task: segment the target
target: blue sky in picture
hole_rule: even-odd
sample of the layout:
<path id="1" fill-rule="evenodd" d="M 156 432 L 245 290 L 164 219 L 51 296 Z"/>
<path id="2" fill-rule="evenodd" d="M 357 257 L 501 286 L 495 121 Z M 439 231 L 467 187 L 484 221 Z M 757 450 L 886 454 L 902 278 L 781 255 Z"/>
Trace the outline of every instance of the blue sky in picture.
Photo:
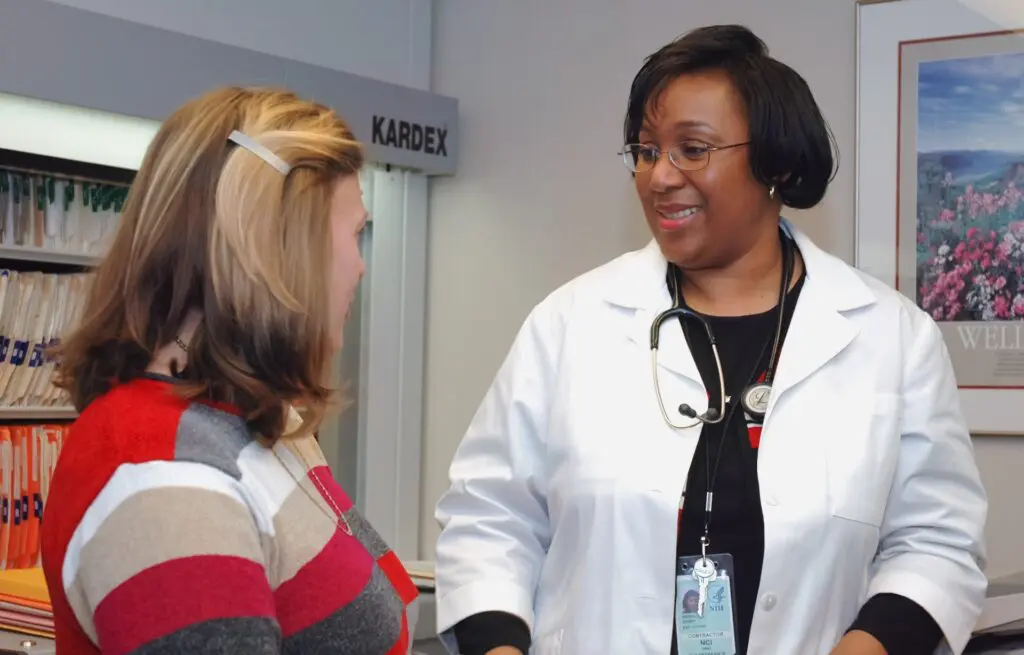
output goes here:
<path id="1" fill-rule="evenodd" d="M 1024 152 L 1024 53 L 1007 54 L 926 62 L 919 64 L 918 127 L 917 147 L 919 153 L 959 150 L 995 150 L 1007 152 Z"/>

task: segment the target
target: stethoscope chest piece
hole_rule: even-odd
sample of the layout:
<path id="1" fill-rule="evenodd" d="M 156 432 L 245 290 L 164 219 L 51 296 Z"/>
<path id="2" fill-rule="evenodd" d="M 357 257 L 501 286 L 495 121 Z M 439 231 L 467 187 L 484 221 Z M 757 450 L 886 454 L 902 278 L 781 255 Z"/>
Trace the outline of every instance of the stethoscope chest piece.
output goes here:
<path id="1" fill-rule="evenodd" d="M 762 421 L 766 415 L 770 401 L 772 388 L 770 384 L 766 382 L 760 382 L 748 386 L 743 391 L 739 400 L 744 410 L 751 418 Z"/>

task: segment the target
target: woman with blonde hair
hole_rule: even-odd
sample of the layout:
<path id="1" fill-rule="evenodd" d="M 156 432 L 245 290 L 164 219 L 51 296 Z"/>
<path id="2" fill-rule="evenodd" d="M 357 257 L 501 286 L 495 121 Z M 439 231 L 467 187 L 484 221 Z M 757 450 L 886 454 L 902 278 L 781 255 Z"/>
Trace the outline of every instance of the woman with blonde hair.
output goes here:
<path id="1" fill-rule="evenodd" d="M 314 435 L 333 399 L 325 384 L 363 268 L 358 239 L 366 220 L 358 176 L 364 154 L 349 128 L 333 111 L 284 91 L 225 88 L 189 102 L 163 123 L 132 186 L 121 226 L 106 257 L 95 273 L 81 325 L 60 347 L 60 384 L 80 412 L 56 468 L 42 530 L 43 565 L 52 597 L 59 654 L 248 653 L 338 653 L 375 655 L 409 650 L 405 609 L 417 592 L 395 556 L 358 512 L 332 477 Z"/>

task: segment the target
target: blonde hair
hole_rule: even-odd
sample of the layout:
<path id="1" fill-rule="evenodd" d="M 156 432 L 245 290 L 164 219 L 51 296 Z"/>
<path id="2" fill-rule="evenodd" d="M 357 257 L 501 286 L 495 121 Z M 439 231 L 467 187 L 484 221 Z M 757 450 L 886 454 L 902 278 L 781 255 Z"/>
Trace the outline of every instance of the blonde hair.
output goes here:
<path id="1" fill-rule="evenodd" d="M 254 430 L 269 438 L 284 436 L 288 402 L 304 410 L 303 434 L 313 432 L 322 420 L 332 395 L 325 385 L 333 354 L 330 330 L 328 280 L 332 254 L 330 208 L 336 181 L 359 172 L 363 164 L 363 150 L 344 121 L 327 107 L 304 100 L 285 90 L 221 88 L 187 103 L 166 120 L 152 142 L 130 190 L 122 220 L 106 259 L 97 267 L 80 327 L 57 348 L 60 364 L 57 385 L 67 390 L 79 412 L 114 385 L 141 376 L 158 348 L 174 341 L 189 311 L 200 310 L 203 318 L 188 348 L 181 390 L 185 397 L 229 404 L 239 409 Z M 236 129 L 285 161 L 291 170 L 284 174 L 255 153 L 228 140 Z"/>

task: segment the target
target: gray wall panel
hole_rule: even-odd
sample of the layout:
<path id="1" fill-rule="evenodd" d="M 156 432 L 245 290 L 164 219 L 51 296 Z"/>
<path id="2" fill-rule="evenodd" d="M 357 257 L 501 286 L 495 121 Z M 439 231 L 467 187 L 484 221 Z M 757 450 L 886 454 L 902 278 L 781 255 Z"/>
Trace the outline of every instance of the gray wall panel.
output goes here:
<path id="1" fill-rule="evenodd" d="M 41 0 L 0 0 L 0 92 L 160 121 L 184 101 L 214 87 L 227 84 L 284 86 L 335 108 L 350 123 L 358 138 L 365 142 L 371 160 L 417 169 L 429 174 L 451 174 L 456 169 L 458 103 L 455 99 L 136 23 Z"/>

